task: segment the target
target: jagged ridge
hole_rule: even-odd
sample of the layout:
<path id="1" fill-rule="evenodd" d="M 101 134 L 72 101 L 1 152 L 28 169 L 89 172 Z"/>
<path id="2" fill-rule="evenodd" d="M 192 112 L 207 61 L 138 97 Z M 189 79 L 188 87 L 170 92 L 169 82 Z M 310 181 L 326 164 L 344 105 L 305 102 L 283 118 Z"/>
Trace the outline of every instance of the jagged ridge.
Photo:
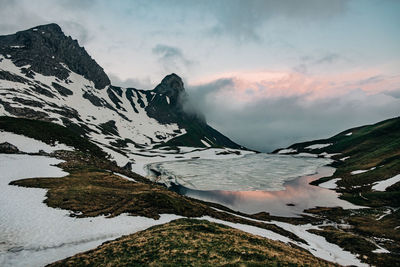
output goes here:
<path id="1" fill-rule="evenodd" d="M 4 55 L 9 55 L 17 67 L 31 65 L 24 70 L 29 76 L 33 76 L 33 72 L 40 73 L 47 76 L 54 76 L 63 80 L 68 79 L 69 71 L 59 63 L 63 62 L 70 70 L 75 72 L 94 82 L 96 88 L 100 89 L 110 85 L 110 80 L 103 70 L 89 55 L 84 48 L 79 46 L 78 41 L 66 36 L 57 24 L 48 24 L 39 26 L 13 34 L 4 36 L 0 36 L 0 53 Z"/>
<path id="2" fill-rule="evenodd" d="M 0 37 L 0 115 L 35 119 L 54 122 L 68 127 L 75 132 L 87 137 L 103 147 L 108 153 L 116 153 L 132 160 L 129 155 L 135 149 L 149 149 L 162 146 L 185 146 L 243 148 L 206 124 L 203 114 L 189 114 L 184 111 L 182 103 L 188 98 L 181 78 L 175 74 L 168 75 L 152 90 L 142 90 L 134 88 L 123 88 L 111 85 L 109 79 L 102 69 L 75 40 L 65 35 L 57 24 L 50 24 L 36 27 L 10 35 Z"/>

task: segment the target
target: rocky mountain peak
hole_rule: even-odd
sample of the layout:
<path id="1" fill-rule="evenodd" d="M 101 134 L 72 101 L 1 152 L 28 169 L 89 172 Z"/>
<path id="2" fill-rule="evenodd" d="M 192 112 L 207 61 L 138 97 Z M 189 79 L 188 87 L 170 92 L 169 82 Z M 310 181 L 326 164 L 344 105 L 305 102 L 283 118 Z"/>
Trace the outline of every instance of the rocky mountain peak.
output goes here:
<path id="1" fill-rule="evenodd" d="M 174 73 L 172 73 L 163 78 L 163 79 L 159 85 L 155 87 L 154 91 L 161 94 L 165 94 L 172 97 L 177 96 L 181 93 L 185 92 L 184 85 L 182 80 L 179 76 Z"/>
<path id="2" fill-rule="evenodd" d="M 87 80 L 92 80 L 98 90 L 110 84 L 110 80 L 101 67 L 90 56 L 83 47 L 79 46 L 78 42 L 70 37 L 65 35 L 58 24 L 51 24 L 43 25 L 9 35 L 4 36 L 0 36 L 0 54 L 10 59 L 19 67 L 26 67 L 25 73 L 29 77 L 33 77 L 36 72 L 48 76 L 55 76 L 60 79 L 65 80 L 68 78 L 70 70 L 84 76 Z"/>
<path id="3" fill-rule="evenodd" d="M 40 25 L 36 27 L 29 29 L 25 31 L 23 31 L 17 32 L 17 36 L 20 33 L 28 32 L 32 30 L 37 29 L 37 31 L 44 31 L 48 33 L 50 33 L 54 35 L 64 35 L 64 34 L 61 28 L 58 24 L 54 23 L 49 23 L 51 24 Z"/>

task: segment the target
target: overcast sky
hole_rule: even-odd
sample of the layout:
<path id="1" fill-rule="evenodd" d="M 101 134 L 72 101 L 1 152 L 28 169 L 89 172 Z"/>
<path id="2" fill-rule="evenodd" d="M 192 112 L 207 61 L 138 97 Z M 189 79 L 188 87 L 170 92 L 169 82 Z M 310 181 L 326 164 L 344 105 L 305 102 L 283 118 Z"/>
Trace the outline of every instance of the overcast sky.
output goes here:
<path id="1" fill-rule="evenodd" d="M 203 112 L 210 124 L 240 144 L 259 150 L 268 151 L 300 141 L 326 137 L 351 127 L 400 115 L 400 0 L 301 0 L 258 1 L 244 0 L 205 0 L 201 1 L 169 0 L 156 1 L 56 0 L 0 0 L 0 34 L 8 34 L 42 24 L 54 22 L 59 24 L 65 33 L 77 40 L 105 70 L 115 85 L 151 89 L 167 74 L 174 72 L 182 77 L 192 100 L 189 109 Z"/>

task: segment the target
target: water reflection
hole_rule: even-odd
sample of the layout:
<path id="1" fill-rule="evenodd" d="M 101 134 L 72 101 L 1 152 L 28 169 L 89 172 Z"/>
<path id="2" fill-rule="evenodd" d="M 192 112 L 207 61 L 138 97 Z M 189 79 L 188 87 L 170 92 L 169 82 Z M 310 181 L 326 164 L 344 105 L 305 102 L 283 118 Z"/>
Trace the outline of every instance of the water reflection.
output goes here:
<path id="1" fill-rule="evenodd" d="M 272 215 L 281 216 L 298 216 L 302 213 L 304 209 L 312 208 L 317 206 L 330 207 L 340 206 L 344 208 L 356 208 L 358 207 L 346 201 L 339 199 L 338 195 L 335 191 L 308 184 L 314 180 L 334 174 L 334 168 L 328 167 L 320 167 L 317 174 L 305 176 L 284 183 L 285 190 L 275 191 L 233 191 L 215 190 L 211 191 L 190 189 L 181 185 L 176 185 L 172 188 L 179 193 L 191 197 L 221 204 L 235 210 L 250 214 L 261 212 L 268 212 Z"/>

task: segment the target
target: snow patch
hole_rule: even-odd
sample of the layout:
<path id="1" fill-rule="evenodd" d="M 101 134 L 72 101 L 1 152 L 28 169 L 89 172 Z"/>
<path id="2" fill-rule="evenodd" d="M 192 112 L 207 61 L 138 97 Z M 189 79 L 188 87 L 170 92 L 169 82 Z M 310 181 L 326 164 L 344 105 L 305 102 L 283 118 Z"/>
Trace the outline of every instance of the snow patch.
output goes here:
<path id="1" fill-rule="evenodd" d="M 289 149 L 282 149 L 278 151 L 278 154 L 283 154 L 296 153 L 297 151 L 297 149 L 287 148 Z"/>
<path id="2" fill-rule="evenodd" d="M 10 132 L 0 131 L 0 143 L 7 142 L 12 144 L 16 146 L 21 151 L 28 153 L 36 153 L 42 150 L 48 153 L 53 152 L 57 150 L 67 150 L 72 151 L 75 149 L 66 145 L 57 143 L 53 146 L 47 144 L 41 141 L 21 135 L 15 134 Z"/>
<path id="3" fill-rule="evenodd" d="M 349 174 L 354 175 L 355 175 L 367 172 L 375 169 L 377 167 L 372 167 L 372 168 L 365 170 L 357 170 L 353 171 Z"/>
<path id="4" fill-rule="evenodd" d="M 381 247 L 379 247 L 379 248 L 372 251 L 374 253 L 389 253 L 391 252 Z"/>
<path id="5" fill-rule="evenodd" d="M 319 186 L 327 189 L 335 189 L 337 188 L 337 184 L 336 183 L 342 179 L 340 178 L 334 178 L 336 179 L 332 179 L 326 182 L 319 184 Z"/>
<path id="6" fill-rule="evenodd" d="M 397 183 L 398 182 L 400 182 L 400 174 L 397 175 L 393 177 L 382 181 L 377 182 L 376 181 L 372 187 L 372 190 L 379 191 L 384 191 L 389 187 Z"/>
<path id="7" fill-rule="evenodd" d="M 202 139 L 200 141 L 207 147 L 211 147 L 211 145 Z"/>
<path id="8" fill-rule="evenodd" d="M 333 156 L 341 154 L 339 153 L 332 153 L 330 154 L 326 152 L 322 152 L 324 153 L 320 153 L 319 156 L 322 156 L 326 158 L 331 158 Z"/>
<path id="9" fill-rule="evenodd" d="M 120 176 L 120 177 L 133 182 L 138 182 L 136 180 L 132 178 L 122 174 L 115 172 L 114 173 L 115 175 Z"/>
<path id="10" fill-rule="evenodd" d="M 385 217 L 386 216 L 390 214 L 391 214 L 391 209 L 386 209 L 388 210 L 385 210 L 383 214 L 379 216 L 376 220 L 378 221 Z"/>
<path id="11" fill-rule="evenodd" d="M 305 147 L 305 149 L 313 150 L 316 149 L 321 149 L 332 145 L 334 143 L 329 143 L 327 144 L 316 144 Z"/>

